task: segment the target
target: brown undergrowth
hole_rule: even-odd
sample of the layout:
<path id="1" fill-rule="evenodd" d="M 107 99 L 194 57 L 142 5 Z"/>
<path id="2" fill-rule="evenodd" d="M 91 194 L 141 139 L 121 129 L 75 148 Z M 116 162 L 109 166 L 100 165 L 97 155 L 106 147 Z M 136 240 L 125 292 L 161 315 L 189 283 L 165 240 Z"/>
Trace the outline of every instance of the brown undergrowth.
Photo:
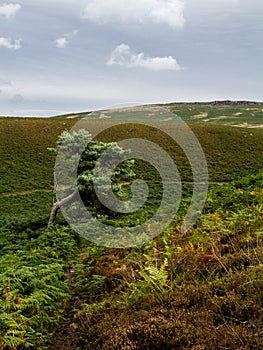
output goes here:
<path id="1" fill-rule="evenodd" d="M 48 349 L 76 350 L 100 349 L 104 350 L 131 349 L 241 349 L 263 349 L 263 298 L 262 239 L 257 228 L 254 232 L 244 229 L 235 233 L 227 231 L 227 219 L 223 220 L 220 228 L 217 215 L 213 215 L 215 225 L 210 227 L 209 235 L 197 242 L 195 229 L 186 235 L 181 235 L 177 227 L 165 237 L 158 238 L 142 250 L 116 250 L 104 251 L 97 260 L 89 256 L 82 259 L 76 266 L 73 283 L 77 292 L 71 299 L 70 314 L 70 318 L 53 337 L 53 345 Z M 205 232 L 206 219 L 199 222 L 199 229 Z M 258 228 L 262 227 L 258 220 Z"/>

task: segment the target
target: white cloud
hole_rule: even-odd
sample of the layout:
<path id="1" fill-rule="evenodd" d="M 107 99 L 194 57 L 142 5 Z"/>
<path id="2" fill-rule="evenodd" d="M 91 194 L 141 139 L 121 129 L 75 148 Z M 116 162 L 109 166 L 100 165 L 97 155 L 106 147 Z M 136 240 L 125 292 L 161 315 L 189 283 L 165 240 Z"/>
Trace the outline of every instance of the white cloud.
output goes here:
<path id="1" fill-rule="evenodd" d="M 3 47 L 9 49 L 17 50 L 21 48 L 21 39 L 14 40 L 8 39 L 10 38 L 0 37 L 0 47 Z"/>
<path id="2" fill-rule="evenodd" d="M 144 24 L 148 22 L 163 24 L 167 25 L 174 29 L 183 27 L 185 22 L 184 15 L 184 4 L 182 0 L 90 0 L 83 13 L 82 17 L 87 19 L 96 23 L 105 23 Z"/>
<path id="3" fill-rule="evenodd" d="M 0 17 L 4 17 L 8 19 L 9 19 L 15 16 L 20 9 L 21 9 L 21 5 L 20 4 L 4 3 L 2 4 L 0 4 Z"/>
<path id="4" fill-rule="evenodd" d="M 177 62 L 177 60 L 171 56 L 159 57 L 146 57 L 144 53 L 134 53 L 129 46 L 125 44 L 121 44 L 115 48 L 115 49 L 111 54 L 110 58 L 107 63 L 109 65 L 118 65 L 129 68 L 144 68 L 148 70 L 158 71 L 163 70 L 171 70 L 178 71 L 183 69 Z"/>
<path id="5" fill-rule="evenodd" d="M 67 46 L 69 42 L 66 37 L 60 37 L 62 38 L 58 38 L 55 40 L 55 44 L 57 48 L 65 48 Z"/>
<path id="6" fill-rule="evenodd" d="M 56 39 L 54 42 L 57 48 L 65 48 L 70 42 L 70 40 L 68 39 L 72 38 L 77 35 L 79 31 L 77 30 L 73 30 L 73 31 L 68 33 L 61 37 Z"/>

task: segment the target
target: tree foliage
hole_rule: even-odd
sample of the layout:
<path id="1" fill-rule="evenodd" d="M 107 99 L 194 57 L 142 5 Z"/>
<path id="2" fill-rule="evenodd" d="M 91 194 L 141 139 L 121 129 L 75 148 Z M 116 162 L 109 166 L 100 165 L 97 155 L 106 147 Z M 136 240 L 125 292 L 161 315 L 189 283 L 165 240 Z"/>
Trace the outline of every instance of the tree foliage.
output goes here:
<path id="1" fill-rule="evenodd" d="M 100 190 L 106 195 L 110 189 L 120 198 L 127 199 L 128 196 L 127 191 L 123 191 L 123 183 L 129 182 L 135 175 L 132 168 L 135 163 L 131 160 L 126 160 L 129 154 L 129 150 L 125 150 L 119 146 L 116 142 L 98 142 L 92 139 L 92 135 L 84 129 L 80 129 L 71 133 L 67 131 L 63 132 L 58 139 L 56 148 L 49 148 L 53 151 L 60 154 L 62 161 L 56 163 L 55 174 L 55 190 L 56 188 L 56 182 L 61 180 L 57 178 L 62 170 L 64 173 L 64 182 L 68 178 L 72 184 L 72 179 L 75 175 L 75 171 L 77 166 L 77 190 L 65 184 L 65 197 L 58 202 L 54 203 L 49 222 L 50 224 L 54 221 L 58 208 L 73 200 L 78 191 L 86 206 L 93 209 L 94 213 L 97 211 L 105 213 L 108 209 L 102 206 L 97 197 L 94 185 L 94 181 L 100 184 Z M 103 163 L 99 162 L 100 157 L 104 154 Z M 65 177 L 65 170 L 68 172 Z M 105 153 L 108 149 L 110 152 Z"/>

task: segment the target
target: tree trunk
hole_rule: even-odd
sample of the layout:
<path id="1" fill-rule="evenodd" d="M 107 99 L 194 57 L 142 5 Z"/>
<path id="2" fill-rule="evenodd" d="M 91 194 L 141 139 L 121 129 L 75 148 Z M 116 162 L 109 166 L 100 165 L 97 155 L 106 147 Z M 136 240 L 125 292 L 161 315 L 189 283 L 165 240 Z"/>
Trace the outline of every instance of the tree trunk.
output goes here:
<path id="1" fill-rule="evenodd" d="M 59 201 L 54 203 L 52 207 L 48 224 L 48 227 L 52 224 L 54 223 L 56 216 L 57 212 L 61 206 L 62 206 L 72 201 L 77 194 L 78 192 L 78 190 L 75 190 L 75 191 L 66 197 Z"/>

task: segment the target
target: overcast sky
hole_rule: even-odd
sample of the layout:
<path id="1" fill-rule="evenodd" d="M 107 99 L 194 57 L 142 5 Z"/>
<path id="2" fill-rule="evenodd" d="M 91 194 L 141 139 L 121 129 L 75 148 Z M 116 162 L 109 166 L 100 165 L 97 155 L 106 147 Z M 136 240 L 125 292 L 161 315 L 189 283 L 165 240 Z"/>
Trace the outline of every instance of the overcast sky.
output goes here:
<path id="1" fill-rule="evenodd" d="M 70 112 L 84 111 L 114 106 L 177 101 L 203 101 L 219 99 L 230 99 L 263 100 L 263 0 L 73 0 L 25 0 L 10 2 L 0 0 L 0 115 L 16 115 L 47 116 Z"/>

